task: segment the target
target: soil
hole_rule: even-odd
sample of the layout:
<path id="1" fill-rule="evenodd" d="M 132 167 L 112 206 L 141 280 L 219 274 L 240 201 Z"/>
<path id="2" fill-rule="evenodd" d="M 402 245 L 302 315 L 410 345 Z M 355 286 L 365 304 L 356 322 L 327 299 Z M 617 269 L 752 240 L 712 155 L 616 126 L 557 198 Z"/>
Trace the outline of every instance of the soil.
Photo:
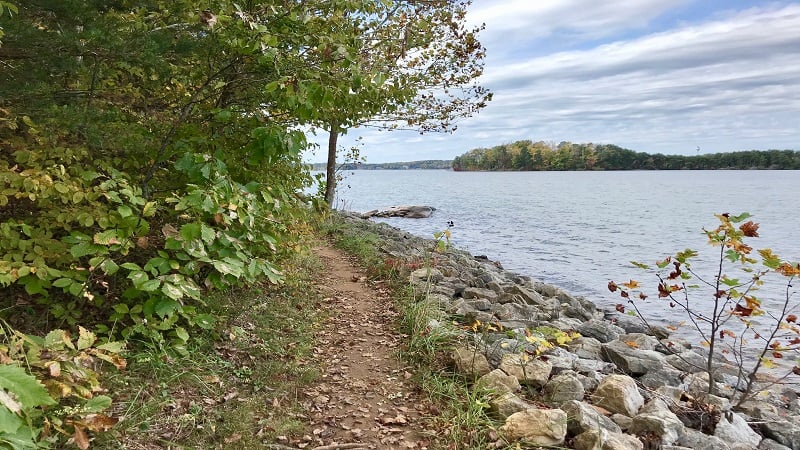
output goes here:
<path id="1" fill-rule="evenodd" d="M 324 243 L 315 251 L 326 267 L 316 284 L 328 314 L 326 320 L 321 323 L 314 355 L 321 364 L 323 373 L 318 382 L 305 392 L 308 423 L 308 432 L 300 438 L 287 443 L 287 448 L 330 449 L 426 449 L 432 440 L 432 432 L 426 429 L 425 417 L 431 413 L 423 394 L 417 390 L 412 380 L 411 369 L 402 363 L 398 354 L 404 338 L 397 330 L 398 313 L 390 296 L 390 290 L 381 282 L 369 281 L 351 257 Z"/>

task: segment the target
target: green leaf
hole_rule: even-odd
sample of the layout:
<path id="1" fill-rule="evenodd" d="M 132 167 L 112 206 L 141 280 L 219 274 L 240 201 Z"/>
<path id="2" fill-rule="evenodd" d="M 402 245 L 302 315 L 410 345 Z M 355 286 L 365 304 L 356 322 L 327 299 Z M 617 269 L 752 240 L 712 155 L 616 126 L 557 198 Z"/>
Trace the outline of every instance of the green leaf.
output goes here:
<path id="1" fill-rule="evenodd" d="M 52 283 L 53 287 L 62 288 L 69 286 L 75 282 L 70 278 L 61 278 L 56 280 Z"/>
<path id="2" fill-rule="evenodd" d="M 118 231 L 116 229 L 112 229 L 101 232 L 95 234 L 93 238 L 93 243 L 101 245 L 110 245 L 119 244 L 120 242 L 118 235 Z"/>
<path id="3" fill-rule="evenodd" d="M 127 262 L 120 265 L 123 268 L 132 271 L 140 271 L 143 269 L 138 265 L 136 264 L 131 262 Z"/>
<path id="4" fill-rule="evenodd" d="M 161 279 L 151 279 L 140 284 L 142 285 L 138 286 L 138 290 L 139 289 L 146 292 L 152 292 L 156 290 L 157 290 L 161 283 Z"/>
<path id="5" fill-rule="evenodd" d="M 103 411 L 109 408 L 112 404 L 112 400 L 110 397 L 103 395 L 93 397 L 84 404 L 83 409 L 88 413 L 98 413 Z"/>
<path id="6" fill-rule="evenodd" d="M 119 266 L 110 258 L 106 258 L 99 266 L 105 273 L 109 275 L 113 275 L 119 270 Z"/>
<path id="7" fill-rule="evenodd" d="M 112 353 L 120 353 L 125 348 L 126 344 L 124 341 L 112 341 L 96 346 L 97 349 L 106 351 Z"/>
<path id="8" fill-rule="evenodd" d="M 77 349 L 82 350 L 86 349 L 92 346 L 96 342 L 97 338 L 94 333 L 84 328 L 79 326 L 79 337 L 77 343 Z"/>
<path id="9" fill-rule="evenodd" d="M 124 218 L 129 217 L 133 215 L 133 211 L 132 210 L 129 206 L 125 205 L 120 205 L 117 209 L 117 211 L 123 219 Z"/>
<path id="10" fill-rule="evenodd" d="M 162 292 L 169 297 L 175 300 L 179 300 L 183 297 L 183 293 L 181 289 L 171 283 L 165 282 L 162 287 Z"/>
<path id="11" fill-rule="evenodd" d="M 208 330 L 213 328 L 215 323 L 214 317 L 208 314 L 197 314 L 193 319 L 193 323 L 200 328 Z"/>
<path id="12" fill-rule="evenodd" d="M 10 409 L 6 408 L 0 407 L 0 444 L 6 439 L 6 435 L 14 434 L 21 428 L 27 425 L 23 418 L 13 413 Z M 30 448 L 35 448 L 33 444 Z M 10 447 L 13 449 L 16 447 Z M 28 443 L 32 444 L 32 442 Z"/>
<path id="13" fill-rule="evenodd" d="M 0 388 L 4 389 L 12 393 L 25 409 L 39 406 L 52 405 L 58 403 L 50 397 L 46 389 L 34 376 L 27 374 L 25 370 L 20 367 L 6 364 L 0 366 Z"/>
<path id="14" fill-rule="evenodd" d="M 741 284 L 739 280 L 737 279 L 730 279 L 726 277 L 724 277 L 719 281 L 724 284 L 731 287 L 737 286 Z"/>
<path id="15" fill-rule="evenodd" d="M 641 269 L 648 270 L 650 270 L 650 266 L 646 264 L 635 261 L 630 261 L 630 263 L 637 267 Z"/>
<path id="16" fill-rule="evenodd" d="M 184 342 L 188 342 L 190 336 L 189 335 L 187 331 L 182 327 L 176 327 L 175 332 L 177 337 Z"/>
<path id="17" fill-rule="evenodd" d="M 742 221 L 751 217 L 753 217 L 752 216 L 749 212 L 745 212 L 741 214 L 736 216 L 730 216 L 729 219 L 732 223 L 738 223 Z"/>
<path id="18" fill-rule="evenodd" d="M 146 218 L 154 216 L 157 210 L 157 204 L 154 202 L 147 202 L 142 209 L 142 216 Z"/>
<path id="19" fill-rule="evenodd" d="M 160 299 L 154 306 L 154 313 L 163 318 L 171 315 L 180 308 L 180 304 L 172 299 Z"/>
<path id="20" fill-rule="evenodd" d="M 189 223 L 182 226 L 180 230 L 180 235 L 184 241 L 191 241 L 197 239 L 201 237 L 201 228 L 200 224 L 196 223 Z"/>

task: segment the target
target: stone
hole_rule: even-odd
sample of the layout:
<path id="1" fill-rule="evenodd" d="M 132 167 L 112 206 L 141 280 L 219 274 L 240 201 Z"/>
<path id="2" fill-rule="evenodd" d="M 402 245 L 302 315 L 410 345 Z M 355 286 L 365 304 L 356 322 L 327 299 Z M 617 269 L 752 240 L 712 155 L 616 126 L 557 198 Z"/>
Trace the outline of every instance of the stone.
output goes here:
<path id="1" fill-rule="evenodd" d="M 438 269 L 434 268 L 422 268 L 415 270 L 410 274 L 409 279 L 410 283 L 417 285 L 431 283 L 438 283 L 444 279 L 444 275 Z"/>
<path id="2" fill-rule="evenodd" d="M 795 449 L 800 449 L 800 428 L 791 422 L 783 420 L 778 421 L 766 421 L 762 423 L 760 428 L 764 437 L 772 439 L 782 445 Z"/>
<path id="3" fill-rule="evenodd" d="M 684 430 L 684 434 L 678 439 L 677 444 L 681 446 L 697 450 L 730 450 L 730 445 L 718 437 L 705 434 L 700 431 L 688 428 Z"/>
<path id="4" fill-rule="evenodd" d="M 499 395 L 509 392 L 513 393 L 520 390 L 521 387 L 518 381 L 515 377 L 508 375 L 500 369 L 496 369 L 479 378 L 476 383 L 476 387 L 490 390 Z"/>
<path id="5" fill-rule="evenodd" d="M 729 412 L 721 415 L 713 435 L 729 443 L 742 443 L 749 445 L 753 448 L 757 447 L 760 442 L 762 437 L 752 429 L 744 418 L 739 413 Z"/>
<path id="6" fill-rule="evenodd" d="M 660 345 L 660 341 L 655 337 L 642 333 L 630 333 L 621 335 L 617 340 L 624 342 L 630 347 L 640 350 L 655 350 Z"/>
<path id="7" fill-rule="evenodd" d="M 652 400 L 642 407 L 639 412 L 633 419 L 629 432 L 638 435 L 645 435 L 652 434 L 661 438 L 661 445 L 671 445 L 677 442 L 680 437 L 683 436 L 685 428 L 680 419 L 671 411 L 663 400 L 657 398 Z"/>
<path id="8" fill-rule="evenodd" d="M 513 376 L 518 380 L 520 384 L 531 385 L 535 387 L 540 388 L 547 383 L 552 370 L 552 366 L 549 362 L 533 358 L 520 354 L 507 354 L 502 356 L 499 368 L 509 375 Z"/>
<path id="9" fill-rule="evenodd" d="M 489 289 L 480 288 L 474 287 L 468 287 L 464 289 L 462 294 L 464 299 L 482 299 L 493 300 L 497 298 L 497 293 Z M 479 309 L 482 310 L 489 310 L 488 304 L 485 309 Z"/>
<path id="10" fill-rule="evenodd" d="M 588 359 L 601 360 L 601 343 L 597 339 L 585 336 L 580 337 L 567 344 L 567 348 L 573 353 L 579 357 Z"/>
<path id="11" fill-rule="evenodd" d="M 756 449 L 761 450 L 791 450 L 790 448 L 783 445 L 773 440 L 768 438 L 764 438 Z"/>
<path id="12" fill-rule="evenodd" d="M 565 371 L 571 371 L 575 369 L 575 366 L 579 359 L 577 356 L 565 349 L 560 347 L 556 347 L 549 350 L 545 355 L 553 367 L 553 374 L 558 374 Z"/>
<path id="13" fill-rule="evenodd" d="M 598 360 L 580 358 L 574 362 L 573 366 L 575 371 L 580 373 L 589 374 L 597 373 L 610 374 L 617 370 L 614 364 Z"/>
<path id="14" fill-rule="evenodd" d="M 616 424 L 624 431 L 630 429 L 633 419 L 630 417 L 619 413 L 611 414 L 611 420 Z"/>
<path id="15" fill-rule="evenodd" d="M 546 303 L 542 295 L 535 291 L 527 288 L 520 285 L 515 284 L 506 289 L 506 292 L 512 295 L 520 296 L 524 303 L 531 305 L 545 305 Z"/>
<path id="16" fill-rule="evenodd" d="M 570 373 L 562 373 L 552 378 L 544 387 L 542 395 L 544 401 L 550 404 L 557 405 L 572 400 L 582 400 L 585 395 L 585 390 L 583 384 L 576 374 Z"/>
<path id="17" fill-rule="evenodd" d="M 623 375 L 609 375 L 601 381 L 598 387 L 592 395 L 592 399 L 595 404 L 604 408 L 613 413 L 618 413 L 623 414 L 629 417 L 633 417 L 644 403 L 644 399 L 638 390 L 635 380 L 629 376 Z"/>
<path id="18" fill-rule="evenodd" d="M 625 314 L 617 314 L 613 316 L 612 321 L 615 325 L 623 329 L 627 333 L 637 333 L 648 334 L 649 328 L 640 317 L 632 316 Z"/>
<path id="19" fill-rule="evenodd" d="M 622 341 L 612 341 L 607 343 L 602 344 L 602 352 L 604 360 L 616 364 L 620 371 L 632 376 L 640 376 L 645 374 L 650 370 L 661 367 L 661 362 L 666 356 L 653 350 L 641 350 L 634 348 Z"/>
<path id="20" fill-rule="evenodd" d="M 486 352 L 486 356 L 489 362 L 492 367 L 498 367 L 504 355 L 509 354 L 519 354 L 526 349 L 526 344 L 520 340 L 507 338 L 501 338 L 489 344 Z"/>
<path id="21" fill-rule="evenodd" d="M 362 217 L 366 218 L 375 217 L 393 217 L 416 218 L 429 218 L 437 208 L 429 207 L 431 206 L 413 205 L 404 205 L 400 206 L 393 206 L 383 210 L 375 210 L 362 214 Z"/>
<path id="22" fill-rule="evenodd" d="M 640 440 L 633 436 L 620 433 L 616 433 L 601 429 L 597 430 L 590 430 L 576 436 L 573 442 L 573 448 L 576 450 L 644 450 L 644 445 Z"/>
<path id="23" fill-rule="evenodd" d="M 513 393 L 508 392 L 498 396 L 495 396 L 489 400 L 490 409 L 499 419 L 504 420 L 513 414 L 533 408 L 534 407 Z"/>
<path id="24" fill-rule="evenodd" d="M 603 415 L 590 405 L 580 401 L 574 400 L 565 402 L 561 405 L 561 409 L 567 414 L 568 420 L 567 426 L 569 434 L 575 436 L 588 431 L 602 429 L 616 433 L 621 433 L 621 428 L 609 418 Z"/>
<path id="25" fill-rule="evenodd" d="M 656 389 L 663 386 L 677 386 L 681 385 L 684 373 L 676 369 L 672 366 L 662 361 L 657 367 L 653 367 L 645 374 L 639 378 L 639 382 L 644 386 L 650 389 Z"/>
<path id="26" fill-rule="evenodd" d="M 491 310 L 492 303 L 486 299 L 475 299 L 477 300 L 472 300 L 465 302 L 474 309 L 478 311 L 486 312 Z"/>
<path id="27" fill-rule="evenodd" d="M 557 446 L 563 444 L 567 433 L 567 416 L 565 412 L 559 409 L 528 409 L 528 410 L 515 413 L 507 418 L 504 425 L 500 427 L 499 431 L 504 438 L 511 442 L 524 439 L 531 444 L 545 446 Z"/>
<path id="28" fill-rule="evenodd" d="M 665 361 L 677 369 L 683 372 L 690 373 L 704 372 L 706 368 L 706 359 L 694 351 L 683 351 L 683 352 L 666 356 Z"/>
<path id="29" fill-rule="evenodd" d="M 474 349 L 463 347 L 459 347 L 454 350 L 452 356 L 457 372 L 465 375 L 471 378 L 478 378 L 491 372 L 491 368 L 486 357 L 481 353 Z"/>
<path id="30" fill-rule="evenodd" d="M 592 319 L 582 324 L 577 330 L 581 335 L 594 338 L 603 343 L 604 343 L 616 340 L 619 336 L 625 333 L 623 329 L 606 321 L 596 319 Z"/>

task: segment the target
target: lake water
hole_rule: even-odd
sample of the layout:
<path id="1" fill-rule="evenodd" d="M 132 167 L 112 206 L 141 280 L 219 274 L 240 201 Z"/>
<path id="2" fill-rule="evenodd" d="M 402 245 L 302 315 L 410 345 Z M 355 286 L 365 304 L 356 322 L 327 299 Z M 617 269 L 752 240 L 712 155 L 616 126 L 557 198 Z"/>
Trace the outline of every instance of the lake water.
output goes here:
<path id="1" fill-rule="evenodd" d="M 572 294 L 584 296 L 602 307 L 611 308 L 622 300 L 607 290 L 609 280 L 620 282 L 634 278 L 655 289 L 656 279 L 631 265 L 630 260 L 650 263 L 688 247 L 702 252 L 701 256 L 713 253 L 701 228 L 716 228 L 715 213 L 751 212 L 762 237 L 752 240 L 754 248 L 771 248 L 784 259 L 800 261 L 800 221 L 798 215 L 800 171 L 637 171 L 615 172 L 464 172 L 420 171 L 361 171 L 347 172 L 338 192 L 338 208 L 362 212 L 405 204 L 434 206 L 437 210 L 430 219 L 385 219 L 387 223 L 426 238 L 447 227 L 447 221 L 453 221 L 452 243 L 458 247 L 500 261 L 506 269 L 561 287 Z M 652 295 L 647 303 L 648 312 L 661 323 L 681 319 L 680 313 Z M 784 282 L 780 289 L 761 292 L 762 302 L 773 307 L 783 300 L 786 286 Z M 796 304 L 800 300 L 799 293 L 792 298 Z"/>

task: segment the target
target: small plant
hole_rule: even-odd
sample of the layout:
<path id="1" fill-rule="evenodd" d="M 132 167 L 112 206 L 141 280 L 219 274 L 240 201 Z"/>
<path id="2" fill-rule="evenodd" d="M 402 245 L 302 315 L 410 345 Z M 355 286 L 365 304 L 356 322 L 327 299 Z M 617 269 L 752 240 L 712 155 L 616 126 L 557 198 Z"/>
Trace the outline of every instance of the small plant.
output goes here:
<path id="1" fill-rule="evenodd" d="M 761 260 L 752 257 L 753 249 L 745 240 L 758 237 L 759 224 L 746 220 L 752 216 L 747 213 L 735 216 L 726 213 L 717 215 L 720 224 L 712 230 L 704 230 L 709 244 L 718 250 L 710 264 L 710 275 L 701 269 L 698 251 L 687 249 L 657 262 L 654 269 L 644 263 L 632 262 L 635 266 L 649 272 L 654 272 L 657 279 L 656 296 L 670 307 L 680 310 L 700 337 L 702 345 L 707 348 L 705 371 L 713 375 L 715 358 L 720 353 L 733 360 L 738 370 L 736 388 L 740 390 L 735 405 L 739 406 L 754 394 L 758 374 L 764 369 L 784 372 L 778 382 L 793 374 L 800 374 L 800 366 L 779 365 L 776 361 L 800 350 L 800 327 L 797 323 L 798 317 L 792 313 L 796 307 L 791 300 L 795 293 L 792 283 L 800 273 L 800 264 L 783 261 L 769 248 L 757 250 Z M 646 321 L 642 313 L 644 302 L 649 298 L 638 281 L 632 279 L 625 283 L 610 282 L 608 287 L 611 292 L 618 292 L 642 319 Z M 770 277 L 781 276 L 776 282 L 781 285 L 781 300 L 773 307 L 766 309 L 757 295 Z M 708 393 L 715 394 L 714 376 L 709 376 Z M 625 304 L 617 304 L 617 311 L 625 312 Z"/>
<path id="2" fill-rule="evenodd" d="M 7 323 L 0 321 L 0 411 L 0 448 L 21 449 L 47 448 L 49 444 L 56 441 L 55 434 L 61 434 L 72 438 L 76 445 L 83 450 L 89 447 L 88 431 L 106 431 L 116 424 L 118 419 L 101 413 L 111 405 L 112 398 L 101 394 L 105 391 L 100 384 L 99 368 L 103 360 L 120 369 L 125 368 L 126 362 L 119 354 L 125 345 L 120 342 L 100 343 L 93 333 L 81 327 L 77 339 L 73 339 L 66 330 L 53 330 L 43 338 L 24 334 L 10 327 Z"/>

